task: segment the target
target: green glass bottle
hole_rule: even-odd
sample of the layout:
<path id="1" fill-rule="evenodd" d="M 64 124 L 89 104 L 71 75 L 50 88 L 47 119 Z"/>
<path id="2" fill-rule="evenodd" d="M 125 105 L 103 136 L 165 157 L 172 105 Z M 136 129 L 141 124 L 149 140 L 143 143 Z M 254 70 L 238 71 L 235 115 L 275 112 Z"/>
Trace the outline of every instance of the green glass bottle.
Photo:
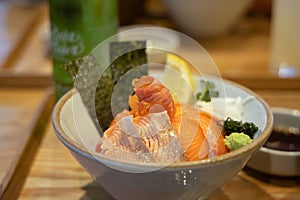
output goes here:
<path id="1" fill-rule="evenodd" d="M 71 61 L 88 54 L 96 45 L 110 36 L 114 35 L 117 31 L 118 25 L 118 0 L 49 0 L 50 13 L 51 31 L 52 56 L 53 58 L 53 73 L 54 87 L 56 95 L 56 99 L 58 99 L 69 90 L 73 88 L 73 83 L 72 79 L 67 72 L 63 70 L 61 66 Z"/>

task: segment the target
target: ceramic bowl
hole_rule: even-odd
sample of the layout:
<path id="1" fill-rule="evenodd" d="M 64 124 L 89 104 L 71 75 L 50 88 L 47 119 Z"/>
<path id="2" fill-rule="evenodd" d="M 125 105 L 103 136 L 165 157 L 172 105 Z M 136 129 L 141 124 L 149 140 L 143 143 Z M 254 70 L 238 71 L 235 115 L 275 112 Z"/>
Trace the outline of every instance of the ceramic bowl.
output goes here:
<path id="1" fill-rule="evenodd" d="M 259 149 L 259 151 L 254 154 L 247 164 L 247 167 L 266 174 L 271 175 L 277 176 L 286 177 L 300 176 L 300 151 L 285 151 L 273 149 L 264 146 Z M 272 109 L 274 117 L 274 127 L 293 127 L 299 131 L 300 125 L 300 111 L 295 109 L 277 107 Z"/>
<path id="2" fill-rule="evenodd" d="M 59 100 L 54 109 L 52 117 L 52 122 L 55 133 L 60 140 L 71 152 L 74 157 L 101 186 L 116 199 L 123 199 L 127 200 L 137 199 L 141 200 L 148 199 L 164 200 L 181 199 L 206 199 L 221 188 L 224 184 L 233 178 L 245 165 L 253 153 L 257 151 L 264 143 L 268 137 L 272 129 L 272 125 L 273 121 L 272 114 L 268 106 L 259 96 L 247 89 L 234 83 L 211 77 L 207 79 L 214 81 L 217 88 L 222 88 L 225 90 L 220 92 L 220 96 L 235 97 L 239 96 L 243 98 L 250 96 L 255 97 L 244 106 L 244 120 L 251 121 L 256 124 L 259 128 L 252 143 L 239 149 L 226 154 L 209 159 L 198 161 L 174 163 L 167 166 L 155 163 L 142 163 L 116 159 L 102 155 L 96 155 L 94 152 L 95 146 L 100 137 L 85 109 L 81 101 L 80 95 L 74 90 L 70 91 Z"/>
<path id="3" fill-rule="evenodd" d="M 251 4 L 252 0 L 190 0 L 185 1 L 179 0 L 163 0 L 166 8 L 171 17 L 178 26 L 185 32 L 192 36 L 201 37 L 211 37 L 219 35 L 224 33 L 230 30 L 244 13 Z"/>

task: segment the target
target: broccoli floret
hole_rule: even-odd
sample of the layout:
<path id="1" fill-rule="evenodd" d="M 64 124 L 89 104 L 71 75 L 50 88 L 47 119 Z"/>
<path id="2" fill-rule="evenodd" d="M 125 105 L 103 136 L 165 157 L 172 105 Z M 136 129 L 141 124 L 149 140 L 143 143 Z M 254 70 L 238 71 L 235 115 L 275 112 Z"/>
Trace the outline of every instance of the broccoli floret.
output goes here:
<path id="1" fill-rule="evenodd" d="M 243 133 L 239 133 L 235 132 L 236 133 L 232 133 L 228 136 L 225 136 L 224 143 L 230 150 L 231 151 L 233 151 L 242 147 L 252 142 L 252 139 L 247 135 Z"/>

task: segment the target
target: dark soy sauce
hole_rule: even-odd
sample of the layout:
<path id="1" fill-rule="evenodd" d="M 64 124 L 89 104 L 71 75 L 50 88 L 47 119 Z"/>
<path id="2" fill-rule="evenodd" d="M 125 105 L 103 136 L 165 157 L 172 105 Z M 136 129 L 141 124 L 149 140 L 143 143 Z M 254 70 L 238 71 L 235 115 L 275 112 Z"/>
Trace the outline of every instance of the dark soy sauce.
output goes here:
<path id="1" fill-rule="evenodd" d="M 292 127 L 288 127 L 279 126 L 275 127 L 274 127 L 270 136 L 264 146 L 265 147 L 272 149 L 284 151 L 300 151 L 300 137 L 299 128 Z"/>

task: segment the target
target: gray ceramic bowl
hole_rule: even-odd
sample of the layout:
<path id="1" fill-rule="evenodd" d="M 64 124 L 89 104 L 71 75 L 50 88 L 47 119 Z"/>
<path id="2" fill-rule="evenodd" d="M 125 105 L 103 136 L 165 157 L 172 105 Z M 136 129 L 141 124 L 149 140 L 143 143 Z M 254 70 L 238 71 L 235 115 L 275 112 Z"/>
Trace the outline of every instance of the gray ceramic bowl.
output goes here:
<path id="1" fill-rule="evenodd" d="M 287 151 L 277 150 L 265 147 L 261 147 L 257 153 L 251 158 L 247 164 L 247 167 L 251 168 L 257 171 L 265 173 L 271 175 L 288 177 L 291 176 L 300 176 L 300 151 Z M 299 128 L 300 126 L 300 111 L 298 110 L 286 108 L 282 108 L 276 107 L 278 108 L 272 108 L 273 113 L 274 117 L 274 127 L 279 126 Z"/>
<path id="2" fill-rule="evenodd" d="M 149 164 L 119 160 L 102 155 L 98 156 L 92 151 L 100 137 L 95 128 L 81 102 L 79 94 L 74 90 L 69 92 L 59 100 L 54 109 L 52 117 L 52 121 L 55 133 L 61 141 L 71 152 L 74 157 L 101 186 L 106 190 L 115 198 L 128 200 L 137 199 L 141 200 L 146 199 L 166 199 L 170 200 L 175 199 L 206 199 L 221 188 L 223 184 L 230 180 L 243 168 L 254 152 L 256 152 L 264 143 L 268 137 L 272 129 L 273 121 L 272 114 L 266 103 L 257 95 L 245 88 L 231 82 L 225 81 L 215 78 L 211 78 L 215 83 L 218 88 L 223 87 L 225 91 L 220 93 L 221 96 L 237 97 L 236 96 L 246 97 L 250 95 L 255 97 L 244 106 L 245 112 L 244 119 L 253 122 L 258 125 L 260 131 L 256 135 L 252 143 L 235 151 L 213 158 L 199 161 L 176 163 L 166 166 L 159 164 Z"/>

